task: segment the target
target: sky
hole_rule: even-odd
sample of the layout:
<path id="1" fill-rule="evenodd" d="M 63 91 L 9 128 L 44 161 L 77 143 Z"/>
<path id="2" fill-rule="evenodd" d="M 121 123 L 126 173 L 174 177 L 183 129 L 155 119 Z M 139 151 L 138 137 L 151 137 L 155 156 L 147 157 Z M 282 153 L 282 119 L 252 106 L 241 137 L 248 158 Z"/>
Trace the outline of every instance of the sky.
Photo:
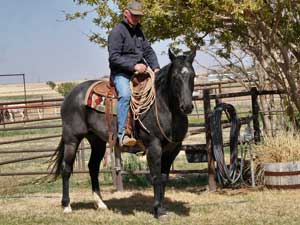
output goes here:
<path id="1" fill-rule="evenodd" d="M 73 0 L 0 0 L 0 74 L 9 74 L 24 73 L 27 82 L 65 81 L 70 80 L 95 79 L 109 74 L 108 55 L 107 48 L 103 48 L 88 40 L 87 34 L 91 34 L 92 31 L 99 32 L 99 28 L 94 26 L 91 20 L 64 21 L 64 15 L 63 11 L 70 12 L 74 12 L 85 8 L 74 4 Z M 160 65 L 163 66 L 169 63 L 168 55 L 162 53 L 167 51 L 169 41 L 163 41 L 151 45 L 157 54 Z M 0 83 L 22 82 L 21 77 L 0 77 Z M 196 59 L 207 64 L 212 63 L 208 57 L 198 53 Z M 201 72 L 201 67 L 195 67 L 197 72 Z"/>

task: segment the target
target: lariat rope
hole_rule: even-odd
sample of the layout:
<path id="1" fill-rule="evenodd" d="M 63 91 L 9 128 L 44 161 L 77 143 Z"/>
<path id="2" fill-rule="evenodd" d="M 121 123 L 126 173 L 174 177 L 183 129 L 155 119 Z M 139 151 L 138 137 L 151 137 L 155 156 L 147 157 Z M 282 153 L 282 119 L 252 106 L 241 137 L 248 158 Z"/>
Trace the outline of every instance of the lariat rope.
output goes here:
<path id="1" fill-rule="evenodd" d="M 147 67 L 146 74 L 149 74 L 149 78 L 144 81 L 141 88 L 139 85 L 134 85 L 133 81 L 134 77 L 140 75 L 136 72 L 131 79 L 130 83 L 131 95 L 130 107 L 133 113 L 133 119 L 139 121 L 140 125 L 149 133 L 150 133 L 148 129 L 144 126 L 140 118 L 140 117 L 150 109 L 151 105 L 155 102 L 155 108 L 156 120 L 159 128 L 162 134 L 168 141 L 172 143 L 176 143 L 169 138 L 167 137 L 160 124 L 158 116 L 157 101 L 155 101 L 156 97 L 155 88 L 155 74 L 150 67 Z"/>
<path id="2" fill-rule="evenodd" d="M 135 76 L 139 76 L 138 72 L 134 74 L 130 82 L 131 96 L 130 107 L 133 113 L 133 116 L 134 120 L 138 120 L 142 125 L 140 118 L 142 115 L 148 111 L 155 100 L 155 88 L 154 84 L 155 80 L 155 75 L 151 68 L 147 67 L 146 74 L 149 74 L 149 78 L 142 82 L 142 87 L 139 86 L 141 85 L 134 85 L 133 78 L 134 80 Z"/>

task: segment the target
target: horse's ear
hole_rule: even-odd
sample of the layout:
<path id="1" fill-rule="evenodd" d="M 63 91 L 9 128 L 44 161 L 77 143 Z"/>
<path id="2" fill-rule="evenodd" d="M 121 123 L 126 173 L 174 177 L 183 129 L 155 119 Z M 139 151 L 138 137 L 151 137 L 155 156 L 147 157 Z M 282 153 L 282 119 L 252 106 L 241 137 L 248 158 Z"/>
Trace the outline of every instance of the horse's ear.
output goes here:
<path id="1" fill-rule="evenodd" d="M 173 61 L 175 59 L 175 55 L 174 54 L 169 47 L 168 52 L 168 54 L 171 61 Z"/>
<path id="2" fill-rule="evenodd" d="M 192 49 L 190 54 L 188 55 L 187 60 L 192 63 L 193 62 L 196 55 L 196 48 L 195 48 L 193 49 Z"/>

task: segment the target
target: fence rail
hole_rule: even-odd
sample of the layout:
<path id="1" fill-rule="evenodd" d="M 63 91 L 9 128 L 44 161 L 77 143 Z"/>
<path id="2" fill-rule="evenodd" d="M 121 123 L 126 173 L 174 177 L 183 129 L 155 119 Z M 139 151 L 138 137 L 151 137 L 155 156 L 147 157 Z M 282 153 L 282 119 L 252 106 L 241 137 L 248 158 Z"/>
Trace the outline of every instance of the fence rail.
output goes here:
<path id="1" fill-rule="evenodd" d="M 217 84 L 202 84 L 195 87 L 201 87 L 203 90 L 203 96 L 194 96 L 192 100 L 203 103 L 203 114 L 196 113 L 199 115 L 204 116 L 204 122 L 190 123 L 189 134 L 197 134 L 201 132 L 204 132 L 206 136 L 206 144 L 189 145 L 185 145 L 182 147 L 182 151 L 189 152 L 207 152 L 208 169 L 204 170 L 188 170 L 184 171 L 180 170 L 172 170 L 171 173 L 192 173 L 202 171 L 208 172 L 209 176 L 209 188 L 212 190 L 216 188 L 215 179 L 215 172 L 214 163 L 212 155 L 210 131 L 210 127 L 209 123 L 211 110 L 211 100 L 215 100 L 216 104 L 223 99 L 236 98 L 247 96 L 251 97 L 250 102 L 251 100 L 251 115 L 245 117 L 241 117 L 241 124 L 246 124 L 250 119 L 252 120 L 255 133 L 255 140 L 259 142 L 260 134 L 259 113 L 261 112 L 258 105 L 258 96 L 263 95 L 272 95 L 285 94 L 285 92 L 281 90 L 263 90 L 259 91 L 255 88 L 253 88 L 249 91 L 244 91 L 225 93 L 211 93 L 211 89 L 204 89 Z M 56 149 L 44 148 L 46 149 L 10 149 L 0 150 L 0 154 L 33 153 L 45 153 L 41 155 L 19 158 L 0 162 L 0 166 L 25 161 L 50 157 Z M 54 98 L 52 99 L 34 100 L 10 102 L 0 103 L 0 108 L 5 106 L 14 109 L 21 108 L 20 106 L 14 106 L 18 104 L 26 104 L 23 108 L 34 108 L 55 107 L 59 105 L 58 103 L 47 104 L 51 102 L 61 102 L 64 98 Z M 62 126 L 57 124 L 53 125 L 38 125 L 0 128 L 0 131 L 4 132 L 7 131 L 28 130 L 49 129 L 58 128 Z M 60 137 L 62 134 L 54 134 L 52 135 L 23 139 L 4 141 L 0 142 L 0 145 L 7 145 L 17 143 L 41 140 Z M 11 125 L 21 123 L 25 123 L 60 120 L 60 117 L 56 116 L 50 116 L 50 117 L 38 119 L 30 119 L 22 121 L 8 122 L 2 125 Z M 45 175 L 50 173 L 46 171 L 29 172 L 17 172 L 13 173 L 7 172 L 1 172 L 0 176 L 27 175 Z M 81 155 L 78 162 L 83 170 L 77 170 L 73 173 L 88 173 L 85 171 L 84 150 L 89 148 L 83 146 L 79 152 Z M 231 125 L 228 120 L 222 120 L 223 128 L 227 128 Z M 144 174 L 149 172 L 147 171 L 129 171 L 130 173 L 139 174 Z M 114 171 L 108 170 L 102 170 L 101 173 L 111 173 Z M 226 84 L 234 84 L 234 82 L 226 82 Z M 122 170 L 122 174 L 129 173 Z M 218 84 L 219 85 L 225 84 L 225 82 Z"/>

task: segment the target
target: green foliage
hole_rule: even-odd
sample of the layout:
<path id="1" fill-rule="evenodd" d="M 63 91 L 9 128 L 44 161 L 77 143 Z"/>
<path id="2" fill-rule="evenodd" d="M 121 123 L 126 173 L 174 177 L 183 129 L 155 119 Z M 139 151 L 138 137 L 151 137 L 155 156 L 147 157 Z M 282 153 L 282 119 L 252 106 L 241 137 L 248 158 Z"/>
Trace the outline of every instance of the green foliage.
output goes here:
<path id="1" fill-rule="evenodd" d="M 56 86 L 56 84 L 52 81 L 48 81 L 45 83 L 49 86 L 50 86 L 51 89 L 54 90 Z"/>
<path id="2" fill-rule="evenodd" d="M 216 1 L 212 0 L 200 1 L 191 0 L 187 1 L 179 0 L 180 1 L 166 0 L 155 1 L 149 0 L 143 1 L 145 16 L 142 21 L 143 29 L 146 35 L 151 42 L 167 39 L 178 40 L 190 46 L 200 45 L 204 44 L 202 37 L 204 33 L 212 33 L 219 29 L 223 29 L 220 33 L 224 33 L 224 29 L 225 24 L 232 20 L 240 21 L 244 21 L 243 17 L 245 9 L 255 11 L 260 10 L 262 6 L 260 1 L 242 0 L 244 1 Z M 106 33 L 94 33 L 90 36 L 90 40 L 105 46 L 108 32 L 119 22 L 122 17 L 122 13 L 126 7 L 128 0 L 108 1 L 80 0 L 74 0 L 78 5 L 87 5 L 94 8 L 94 10 L 81 12 L 77 12 L 73 14 L 66 14 L 66 20 L 72 20 L 80 18 L 85 18 L 90 12 L 96 12 L 96 17 L 92 19 L 94 23 L 104 29 Z"/>
<path id="3" fill-rule="evenodd" d="M 132 154 L 126 154 L 126 157 L 124 157 L 123 162 L 123 169 L 127 171 L 132 171 L 146 169 L 146 164 L 144 162 L 140 161 L 138 157 L 136 155 Z"/>
<path id="4" fill-rule="evenodd" d="M 200 1 L 192 0 L 184 1 L 162 0 L 156 1 L 148 0 L 144 0 L 143 3 L 145 15 L 142 20 L 143 29 L 148 39 L 152 42 L 167 39 L 171 39 L 179 43 L 183 43 L 190 47 L 205 45 L 204 34 L 209 34 L 210 38 L 214 38 L 225 46 L 224 51 L 231 52 L 231 43 L 236 42 L 243 44 L 247 44 L 251 41 L 257 39 L 253 31 L 260 32 L 267 35 L 271 34 L 275 36 L 269 41 L 274 42 L 278 37 L 283 42 L 287 44 L 291 42 L 295 44 L 299 47 L 300 31 L 299 24 L 300 4 L 296 1 L 276 1 L 248 0 L 236 1 L 232 0 L 220 1 L 210 0 Z M 91 20 L 94 24 L 103 28 L 102 33 L 92 33 L 89 39 L 106 47 L 107 33 L 119 22 L 122 17 L 122 13 L 126 7 L 128 0 L 105 1 L 85 0 L 73 0 L 77 5 L 87 5 L 93 8 L 91 11 L 78 12 L 71 14 L 66 14 L 66 20 L 72 20 L 80 18 L 84 18 L 91 13 L 96 16 Z M 223 52 L 219 53 L 223 56 L 229 56 Z"/>
<path id="5" fill-rule="evenodd" d="M 127 184 L 131 185 L 135 185 L 143 187 L 149 186 L 150 184 L 150 182 L 145 175 L 141 175 L 133 174 L 132 172 L 140 170 L 146 170 L 146 163 L 142 161 L 135 155 L 131 154 L 127 154 L 123 161 L 123 170 L 128 172 L 130 173 L 124 176 L 123 181 Z"/>
<path id="6" fill-rule="evenodd" d="M 258 64 L 262 67 L 263 73 L 259 76 L 264 76 L 264 72 L 272 82 L 276 84 L 275 86 L 288 92 L 288 101 L 290 105 L 300 111 L 300 99 L 298 91 L 300 87 L 300 1 L 283 0 L 279 1 L 245 0 L 238 1 L 232 0 L 225 0 L 221 1 L 209 0 L 143 0 L 145 16 L 142 19 L 143 30 L 147 38 L 152 42 L 169 39 L 173 41 L 172 48 L 182 44 L 192 48 L 200 49 L 204 45 L 208 45 L 212 44 L 220 49 L 214 54 L 224 59 L 231 59 L 233 51 L 237 48 L 246 53 L 252 58 L 252 61 Z M 93 17 L 92 22 L 101 28 L 101 33 L 93 32 L 88 39 L 103 46 L 107 46 L 107 36 L 111 29 L 119 22 L 123 15 L 122 14 L 129 0 L 107 0 L 103 1 L 91 0 L 73 0 L 76 4 L 89 6 L 91 10 L 66 15 L 66 20 L 72 20 L 80 18 L 86 18 L 90 13 Z"/>
<path id="7" fill-rule="evenodd" d="M 64 96 L 66 96 L 77 84 L 74 82 L 67 82 L 59 84 L 57 86 L 57 91 Z"/>

